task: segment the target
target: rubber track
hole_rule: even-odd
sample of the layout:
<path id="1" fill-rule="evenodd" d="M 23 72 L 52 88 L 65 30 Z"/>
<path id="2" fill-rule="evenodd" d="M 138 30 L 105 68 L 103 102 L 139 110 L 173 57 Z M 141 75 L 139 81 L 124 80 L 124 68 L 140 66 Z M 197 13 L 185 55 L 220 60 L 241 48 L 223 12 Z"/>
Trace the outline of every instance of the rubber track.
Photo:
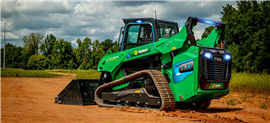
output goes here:
<path id="1" fill-rule="evenodd" d="M 174 96 L 170 88 L 166 79 L 163 74 L 159 71 L 155 70 L 143 70 L 132 74 L 120 79 L 107 83 L 98 87 L 95 92 L 95 101 L 99 106 L 112 107 L 122 107 L 122 106 L 104 103 L 102 102 L 101 95 L 104 89 L 111 88 L 121 84 L 123 84 L 130 81 L 135 79 L 146 75 L 150 75 L 159 93 L 161 100 L 161 108 L 160 106 L 159 110 L 173 110 L 175 106 L 175 103 Z"/>

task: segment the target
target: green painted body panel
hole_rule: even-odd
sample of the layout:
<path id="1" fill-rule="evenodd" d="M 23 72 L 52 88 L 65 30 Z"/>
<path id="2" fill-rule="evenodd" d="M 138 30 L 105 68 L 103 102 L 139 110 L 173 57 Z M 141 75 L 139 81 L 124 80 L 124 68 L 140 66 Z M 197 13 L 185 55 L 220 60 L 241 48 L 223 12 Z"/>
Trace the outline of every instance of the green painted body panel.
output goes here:
<path id="1" fill-rule="evenodd" d="M 182 48 L 187 38 L 186 26 L 183 26 L 183 27 L 178 34 L 175 35 L 170 38 L 166 39 L 163 38 L 159 39 L 158 43 L 159 42 L 163 42 L 159 45 L 157 45 L 156 50 L 163 54 L 169 53 L 170 52 L 174 50 Z"/>
<path id="2" fill-rule="evenodd" d="M 209 47 L 213 48 L 215 44 L 217 44 L 220 37 L 221 30 L 216 31 L 214 28 L 209 35 L 207 35 L 209 36 L 201 40 L 197 41 L 197 44 L 198 46 Z"/>
<path id="3" fill-rule="evenodd" d="M 176 101 L 180 101 L 179 98 L 179 94 L 181 94 L 183 98 L 183 102 L 184 101 L 189 98 L 195 95 L 197 95 L 196 89 L 198 81 L 198 75 L 199 51 L 200 51 L 198 47 L 194 46 L 191 46 L 187 51 L 174 57 L 173 61 L 173 65 L 174 65 L 180 62 L 193 59 L 193 74 L 186 76 L 186 77 L 183 81 L 175 83 L 170 85 L 171 88 L 175 88 L 173 89 L 172 89 Z M 175 87 L 172 87 L 173 86 Z"/>
<path id="4" fill-rule="evenodd" d="M 225 90 L 197 90 L 197 94 L 198 93 L 194 98 L 189 99 L 183 102 L 198 102 L 210 100 L 214 99 L 218 99 L 230 93 L 228 92 L 231 90 L 227 89 Z"/>
<path id="5" fill-rule="evenodd" d="M 164 64 L 168 63 L 172 61 L 171 57 L 169 53 L 164 54 L 162 55 L 161 60 L 162 64 Z"/>
<path id="6" fill-rule="evenodd" d="M 102 62 L 99 62 L 97 70 L 100 71 L 104 71 L 113 72 L 111 71 L 116 70 L 115 68 L 120 65 L 121 65 L 121 64 L 123 60 L 126 56 L 126 53 L 122 52 L 115 52 L 115 53 L 104 55 L 106 56 L 102 56 L 104 57 L 100 60 Z"/>

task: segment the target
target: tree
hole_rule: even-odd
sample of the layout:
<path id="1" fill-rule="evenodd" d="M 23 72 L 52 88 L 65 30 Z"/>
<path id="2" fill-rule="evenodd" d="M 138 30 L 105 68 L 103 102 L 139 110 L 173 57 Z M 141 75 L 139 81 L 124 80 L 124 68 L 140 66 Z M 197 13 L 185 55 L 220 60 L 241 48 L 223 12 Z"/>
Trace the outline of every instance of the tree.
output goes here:
<path id="1" fill-rule="evenodd" d="M 48 69 L 49 65 L 49 59 L 46 57 L 42 55 L 34 54 L 36 55 L 33 55 L 29 58 L 28 63 L 28 65 L 27 63 L 29 69 L 36 70 L 41 70 Z"/>
<path id="2" fill-rule="evenodd" d="M 60 42 L 57 40 L 56 40 L 51 51 L 50 58 L 50 64 L 49 69 L 58 69 L 62 68 L 59 66 L 60 62 L 61 55 L 60 54 L 59 46 Z"/>
<path id="3" fill-rule="evenodd" d="M 79 39 L 77 40 L 78 46 L 78 48 L 76 52 L 77 54 L 76 53 L 76 58 L 79 62 L 80 66 L 79 65 L 79 69 L 90 69 L 92 65 L 89 61 L 91 60 L 91 54 L 93 49 L 92 42 L 90 38 L 86 37 L 83 41 L 83 42 Z"/>
<path id="4" fill-rule="evenodd" d="M 63 39 L 59 39 L 59 43 L 60 41 L 59 45 L 60 53 L 59 52 L 60 58 L 60 63 L 62 70 L 63 68 L 66 69 L 69 67 L 74 67 L 73 62 L 72 64 L 74 57 L 75 59 L 75 56 L 73 52 L 71 43 L 67 41 L 66 41 Z"/>
<path id="5" fill-rule="evenodd" d="M 259 3 L 256 1 L 237 1 L 237 6 L 236 8 L 230 5 L 223 6 L 223 12 L 220 12 L 223 14 L 222 21 L 226 23 L 225 31 L 225 35 L 228 47 L 231 51 L 233 56 L 233 68 L 236 68 L 237 71 L 248 71 L 257 72 L 255 71 L 261 72 L 265 70 L 270 73 L 270 64 L 267 63 L 270 61 L 270 57 L 269 53 L 270 51 L 269 47 L 270 45 L 269 41 L 270 33 L 269 34 L 270 28 L 270 1 L 263 1 Z"/>
<path id="6" fill-rule="evenodd" d="M 44 41 L 44 43 L 43 41 L 40 47 L 40 50 L 42 54 L 50 59 L 52 54 L 52 51 L 54 47 L 53 47 L 56 41 L 56 37 L 52 34 L 48 35 L 50 36 L 47 35 L 47 36 Z"/>
<path id="7" fill-rule="evenodd" d="M 39 46 L 43 39 L 44 35 L 40 33 L 31 33 L 28 35 L 24 35 L 22 40 L 23 40 L 25 44 L 24 46 L 25 50 L 29 52 L 31 55 L 38 54 Z"/>
<path id="8" fill-rule="evenodd" d="M 113 50 L 113 46 L 116 46 L 117 44 L 117 42 L 113 42 L 113 40 L 107 39 L 105 41 L 101 42 L 101 45 L 105 46 L 103 48 L 105 49 L 102 49 L 106 52 L 109 50 Z"/>
<path id="9" fill-rule="evenodd" d="M 97 69 L 99 61 L 100 61 L 102 57 L 106 54 L 104 50 L 103 51 L 104 47 L 105 46 L 100 46 L 99 48 L 92 53 L 91 58 L 91 62 L 89 63 L 93 63 L 92 64 L 91 68 L 93 69 Z"/>
<path id="10" fill-rule="evenodd" d="M 3 62 L 4 50 L 5 49 L 1 48 L 1 67 L 3 67 Z"/>
<path id="11" fill-rule="evenodd" d="M 202 37 L 202 39 L 206 38 L 211 32 L 215 27 L 216 26 L 210 26 L 206 28 L 205 29 L 205 30 L 201 37 Z"/>
<path id="12" fill-rule="evenodd" d="M 20 68 L 25 67 L 25 64 L 23 64 L 23 48 L 21 47 L 17 47 L 9 43 L 5 45 L 6 50 L 5 57 L 5 65 L 6 67 L 15 68 Z M 4 55 L 2 51 L 1 60 L 2 58 L 2 63 L 3 63 L 3 55 Z M 0 50 L 3 51 L 3 49 Z M 0 65 L 4 66 L 3 65 L 3 64 Z"/>

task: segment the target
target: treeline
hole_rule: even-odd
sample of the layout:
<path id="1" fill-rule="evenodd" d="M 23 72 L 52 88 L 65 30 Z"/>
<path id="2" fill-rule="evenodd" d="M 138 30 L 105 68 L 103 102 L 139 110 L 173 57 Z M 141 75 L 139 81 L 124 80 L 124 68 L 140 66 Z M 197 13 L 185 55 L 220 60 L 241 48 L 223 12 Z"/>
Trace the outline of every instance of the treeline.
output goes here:
<path id="1" fill-rule="evenodd" d="M 32 33 L 23 37 L 24 47 L 18 47 L 11 44 L 6 44 L 6 55 L 5 59 L 6 59 L 5 67 L 16 68 L 29 69 L 33 70 L 54 69 L 96 69 L 99 61 L 106 53 L 106 51 L 110 50 L 113 52 L 117 51 L 118 48 L 116 40 L 115 42 L 109 39 L 101 42 L 97 40 L 93 41 L 87 37 L 83 40 L 79 39 L 77 41 L 78 47 L 74 48 L 70 42 L 63 39 L 57 39 L 53 34 L 49 35 L 44 40 L 43 34 L 39 33 Z M 3 63 L 3 49 L 1 49 L 1 63 Z M 3 64 L 2 65 L 3 68 Z"/>
<path id="2" fill-rule="evenodd" d="M 265 72 L 270 73 L 270 1 L 264 1 L 260 2 L 254 1 L 237 1 L 237 6 L 227 5 L 223 7 L 221 22 L 226 23 L 225 32 L 227 47 L 231 52 L 233 57 L 233 63 L 232 67 L 237 71 L 242 71 L 255 73 L 260 72 Z M 56 40 L 56 37 L 52 34 L 47 36 L 43 42 L 43 35 L 39 33 L 31 33 L 30 35 L 22 37 L 25 43 L 24 47 L 17 47 L 11 44 L 6 44 L 6 67 L 29 69 L 96 69 L 99 61 L 103 56 L 107 50 L 116 51 L 120 46 L 117 49 L 117 43 L 109 39 L 101 42 L 97 40 L 93 41 L 87 37 L 82 41 L 79 39 L 77 40 L 78 48 L 73 48 L 70 42 L 60 39 Z M 206 28 L 202 38 L 206 37 L 214 27 L 214 26 Z M 3 53 L 2 54 L 1 59 L 3 61 Z"/>
<path id="3" fill-rule="evenodd" d="M 233 7 L 232 5 L 227 5 L 223 7 L 223 12 L 221 12 L 223 16 L 221 19 L 221 21 L 226 23 L 225 31 L 225 35 L 228 47 L 232 53 L 233 57 L 233 68 L 238 71 L 253 72 L 257 73 L 258 72 L 265 72 L 270 73 L 270 14 L 270 1 L 264 1 L 260 2 L 254 1 L 237 1 L 237 7 Z"/>

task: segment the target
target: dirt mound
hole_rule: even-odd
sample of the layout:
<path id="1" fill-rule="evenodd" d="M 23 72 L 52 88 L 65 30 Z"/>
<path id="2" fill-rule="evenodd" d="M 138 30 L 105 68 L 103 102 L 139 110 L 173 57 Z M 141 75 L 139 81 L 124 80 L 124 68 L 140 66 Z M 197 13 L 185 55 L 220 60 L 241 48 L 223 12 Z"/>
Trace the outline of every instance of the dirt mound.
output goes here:
<path id="1" fill-rule="evenodd" d="M 188 118 L 191 119 L 190 121 L 210 122 L 214 123 L 225 122 L 231 122 L 238 123 L 243 122 L 242 120 L 237 118 L 238 117 L 233 118 L 233 119 L 220 116 L 217 114 L 210 116 L 204 113 L 200 113 L 193 110 L 186 110 L 176 109 L 173 111 L 162 111 L 150 109 L 146 109 L 131 107 L 125 107 L 127 106 L 120 108 L 114 107 L 116 108 L 108 108 L 105 110 L 113 110 L 126 112 L 137 113 L 143 113 L 150 114 L 154 116 L 174 117 Z"/>

